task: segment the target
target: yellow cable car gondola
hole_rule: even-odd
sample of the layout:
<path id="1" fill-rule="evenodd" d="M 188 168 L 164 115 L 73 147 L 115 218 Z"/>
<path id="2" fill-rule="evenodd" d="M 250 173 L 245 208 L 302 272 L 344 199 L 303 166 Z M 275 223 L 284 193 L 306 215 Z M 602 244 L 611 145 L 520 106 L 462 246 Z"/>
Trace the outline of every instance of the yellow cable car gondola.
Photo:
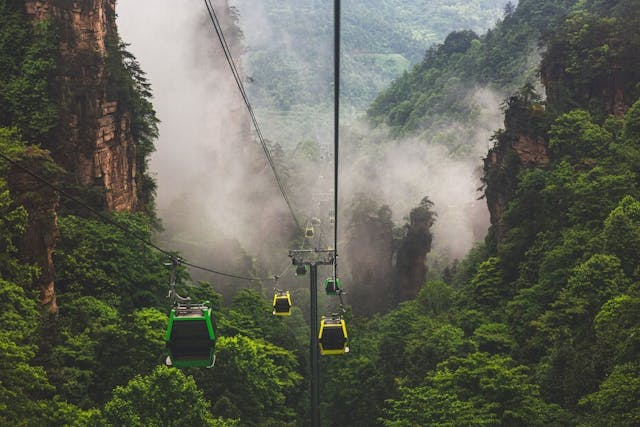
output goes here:
<path id="1" fill-rule="evenodd" d="M 323 316 L 321 320 L 319 333 L 318 337 L 321 355 L 337 355 L 349 352 L 347 331 L 345 321 L 340 317 L 332 317 L 328 318 Z"/>
<path id="2" fill-rule="evenodd" d="M 291 310 L 292 304 L 290 295 L 289 291 L 276 290 L 274 293 L 273 304 L 273 314 L 277 316 L 287 316 L 291 315 Z"/>

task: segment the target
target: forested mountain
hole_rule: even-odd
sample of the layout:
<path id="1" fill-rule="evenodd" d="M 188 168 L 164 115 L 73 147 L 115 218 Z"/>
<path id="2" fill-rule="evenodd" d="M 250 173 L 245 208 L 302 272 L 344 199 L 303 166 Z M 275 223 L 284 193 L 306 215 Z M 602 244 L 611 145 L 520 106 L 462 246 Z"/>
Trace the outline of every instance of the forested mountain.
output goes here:
<path id="1" fill-rule="evenodd" d="M 446 124 L 454 120 L 466 127 L 467 136 L 483 107 L 471 94 L 480 88 L 496 91 L 502 99 L 525 83 L 536 84 L 538 80 L 536 75 L 541 46 L 541 37 L 554 29 L 556 24 L 577 1 L 573 0 L 555 1 L 541 1 L 521 0 L 517 8 L 511 4 L 506 7 L 502 20 L 484 35 L 467 29 L 450 33 L 442 43 L 429 48 L 422 62 L 393 82 L 390 87 L 377 96 L 368 111 L 368 116 L 373 123 L 387 125 L 397 136 L 418 132 L 432 141 L 443 141 L 451 146 L 451 150 L 464 149 L 460 144 L 466 137 L 459 138 L 447 128 Z"/>
<path id="2" fill-rule="evenodd" d="M 344 19 L 342 26 L 342 49 L 345 61 L 343 78 L 344 100 L 349 106 L 366 107 L 377 93 L 404 70 L 421 59 L 427 47 L 442 40 L 450 31 L 458 29 L 471 29 L 479 33 L 483 32 L 502 15 L 505 0 L 445 1 L 441 0 L 405 1 L 359 0 L 345 3 L 342 7 Z M 260 106 L 269 105 L 281 110 L 320 103 L 330 105 L 332 97 L 332 69 L 331 50 L 333 10 L 326 2 L 311 0 L 278 1 L 268 0 L 258 6 L 259 18 L 251 10 L 257 7 L 250 2 L 238 0 L 236 4 L 239 12 L 241 25 L 248 28 L 247 68 L 255 80 L 253 97 Z M 261 27 L 259 32 L 251 27 L 256 25 Z"/>
<path id="3" fill-rule="evenodd" d="M 433 273 L 418 290 L 408 285 L 425 276 L 424 255 L 431 247 L 432 203 L 427 196 L 411 212 L 401 235 L 393 226 L 389 208 L 358 199 L 348 206 L 352 233 L 367 236 L 371 259 L 383 253 L 388 270 L 374 284 L 384 290 L 374 299 L 364 292 L 349 302 L 376 305 L 373 311 L 347 311 L 351 353 L 322 359 L 322 425 L 377 426 L 484 425 L 634 426 L 640 424 L 640 61 L 640 9 L 636 0 L 520 1 L 488 35 L 453 32 L 442 45 L 428 51 L 424 61 L 380 95 L 369 111 L 372 121 L 409 135 L 430 129 L 430 114 L 465 122 L 464 109 L 447 108 L 447 89 L 471 82 L 511 91 L 503 105 L 504 127 L 495 131 L 483 168 L 484 195 L 492 218 L 489 233 L 463 260 Z M 217 316 L 217 362 L 213 370 L 162 367 L 165 355 L 167 257 L 146 244 L 159 226 L 153 210 L 154 185 L 147 168 L 157 123 L 144 73 L 118 37 L 114 22 L 114 2 L 86 0 L 78 2 L 0 0 L 0 227 L 0 425 L 55 426 L 143 426 L 150 425 L 269 426 L 308 425 L 308 328 L 301 304 L 285 320 L 273 316 L 261 282 L 253 289 L 240 290 L 226 304 L 210 283 L 192 283 L 183 267 L 178 268 L 178 292 L 211 302 Z M 529 46 L 540 46 L 539 81 L 523 52 Z M 315 144 L 300 147 L 298 160 L 320 155 Z M 82 208 L 82 203 L 100 214 L 99 218 Z M 247 273 L 252 273 L 252 260 L 247 256 Z M 288 159 L 275 156 L 284 168 Z M 441 79 L 457 77 L 456 84 Z"/>
<path id="4" fill-rule="evenodd" d="M 231 2 L 238 10 L 240 27 L 244 29 L 247 48 L 244 60 L 250 82 L 247 87 L 264 125 L 267 136 L 289 148 L 290 143 L 298 143 L 300 137 L 319 140 L 326 146 L 330 137 L 325 132 L 332 116 L 333 78 L 332 26 L 333 12 L 330 3 L 317 0 L 262 1 L 258 3 L 248 0 L 236 0 Z M 345 119 L 361 115 L 378 93 L 394 79 L 423 58 L 425 50 L 431 45 L 442 41 L 450 31 L 469 29 L 481 34 L 501 17 L 508 0 L 357 0 L 342 3 L 342 56 L 341 95 Z"/>

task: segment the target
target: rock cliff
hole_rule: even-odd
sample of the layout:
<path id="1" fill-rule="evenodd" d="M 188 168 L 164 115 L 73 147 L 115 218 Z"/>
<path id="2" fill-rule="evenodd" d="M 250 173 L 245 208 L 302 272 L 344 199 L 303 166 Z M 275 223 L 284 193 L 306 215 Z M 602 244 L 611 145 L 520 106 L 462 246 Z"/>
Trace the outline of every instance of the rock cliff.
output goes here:
<path id="1" fill-rule="evenodd" d="M 114 71 L 109 69 L 110 60 L 122 69 L 118 48 L 119 40 L 116 27 L 115 0 L 28 0 L 24 3 L 26 16 L 34 23 L 47 20 L 55 26 L 57 38 L 57 71 L 54 77 L 55 93 L 51 94 L 58 108 L 60 121 L 42 147 L 50 152 L 51 158 L 68 172 L 64 179 L 67 188 L 78 188 L 80 192 L 90 189 L 100 195 L 97 203 L 106 210 L 131 211 L 139 209 L 136 175 L 136 149 L 131 130 L 131 111 L 127 111 L 119 100 L 118 81 L 113 78 Z M 13 192 L 29 212 L 29 224 L 23 242 L 22 252 L 25 259 L 38 265 L 41 272 L 37 285 L 41 291 L 41 301 L 51 314 L 57 312 L 52 255 L 58 234 L 56 212 L 59 202 L 57 194 L 48 188 L 38 185 L 41 190 L 38 198 L 24 197 L 34 185 L 33 178 L 14 170 L 10 182 Z"/>
<path id="2" fill-rule="evenodd" d="M 503 239 L 504 229 L 502 222 L 503 214 L 516 189 L 518 171 L 522 168 L 538 167 L 547 165 L 550 161 L 547 138 L 544 128 L 546 112 L 539 95 L 535 93 L 532 86 L 525 86 L 520 91 L 509 98 L 506 103 L 504 129 L 496 133 L 494 137 L 494 147 L 490 149 L 484 161 L 484 173 L 485 195 L 490 216 L 491 229 L 490 235 L 496 243 Z"/>
<path id="3" fill-rule="evenodd" d="M 396 290 L 399 301 L 405 301 L 416 297 L 426 279 L 427 268 L 426 263 L 426 256 L 431 251 L 432 237 L 431 228 L 435 221 L 435 216 L 431 209 L 434 205 L 425 197 L 419 207 L 412 209 L 409 216 L 409 222 L 406 226 L 406 234 L 400 243 L 396 255 L 395 275 L 396 279 Z"/>
<path id="4" fill-rule="evenodd" d="M 12 167 L 8 175 L 8 184 L 17 202 L 25 207 L 29 215 L 25 234 L 21 242 L 20 252 L 25 262 L 37 265 L 40 269 L 39 275 L 35 280 L 35 286 L 40 292 L 40 301 L 47 312 L 54 314 L 58 311 L 54 283 L 55 273 L 52 256 L 55 243 L 58 238 L 57 216 L 56 212 L 59 201 L 59 195 L 50 187 L 44 185 L 37 179 L 18 168 Z M 19 164 L 29 170 L 46 170 L 51 161 L 48 155 L 42 150 L 35 148 L 28 148 Z M 48 176 L 44 178 L 51 180 L 53 178 Z"/>
<path id="5" fill-rule="evenodd" d="M 122 108 L 106 67 L 109 57 L 114 54 L 118 41 L 115 17 L 115 0 L 41 0 L 25 2 L 26 13 L 35 21 L 47 19 L 53 21 L 58 28 L 59 45 L 58 72 L 56 79 L 59 86 L 59 101 L 61 120 L 56 136 L 44 146 L 51 151 L 53 159 L 71 173 L 76 184 L 85 187 L 100 186 L 104 195 L 103 206 L 110 210 L 136 210 L 138 206 L 136 178 L 136 151 L 130 128 L 130 112 Z"/>

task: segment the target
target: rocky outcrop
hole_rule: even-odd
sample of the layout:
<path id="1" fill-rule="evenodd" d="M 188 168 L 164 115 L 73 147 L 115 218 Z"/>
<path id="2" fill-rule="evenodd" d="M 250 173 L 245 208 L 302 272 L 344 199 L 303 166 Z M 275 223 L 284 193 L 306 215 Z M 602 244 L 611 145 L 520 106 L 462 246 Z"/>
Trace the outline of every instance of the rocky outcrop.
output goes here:
<path id="1" fill-rule="evenodd" d="M 543 137 L 531 135 L 518 135 L 515 141 L 512 145 L 512 147 L 523 165 L 537 166 L 546 165 L 549 163 L 549 156 L 547 144 Z"/>
<path id="2" fill-rule="evenodd" d="M 50 18 L 59 28 L 59 54 L 57 83 L 60 87 L 59 102 L 61 109 L 61 124 L 55 138 L 47 143 L 45 148 L 50 150 L 55 161 L 72 174 L 75 183 L 83 187 L 98 187 L 102 189 L 104 206 L 111 210 L 134 210 L 138 209 L 135 147 L 130 130 L 130 113 L 122 108 L 117 98 L 117 90 L 107 71 L 107 61 L 117 47 L 118 40 L 115 19 L 115 0 L 42 0 L 25 2 L 26 13 L 36 21 Z"/>
<path id="3" fill-rule="evenodd" d="M 426 267 L 426 255 L 430 252 L 432 240 L 431 228 L 435 221 L 435 217 L 431 209 L 432 203 L 425 198 L 420 206 L 412 210 L 410 214 L 409 223 L 406 227 L 406 234 L 400 243 L 399 247 L 396 254 L 396 264 L 395 268 L 396 282 L 396 288 L 399 301 L 405 301 L 416 297 L 426 279 L 427 268 Z"/>
<path id="4" fill-rule="evenodd" d="M 503 214 L 516 189 L 518 172 L 522 168 L 545 167 L 550 161 L 547 139 L 543 124 L 545 120 L 545 107 L 540 103 L 540 99 L 531 86 L 525 86 L 517 93 L 508 99 L 504 123 L 505 129 L 496 133 L 494 147 L 490 149 L 484 161 L 484 194 L 490 214 L 490 235 L 496 243 L 502 240 L 504 233 L 504 227 L 502 223 Z"/>
<path id="5" fill-rule="evenodd" d="M 340 265 L 347 266 L 350 273 L 352 285 L 349 286 L 349 297 L 360 302 L 353 306 L 354 313 L 360 315 L 371 315 L 389 310 L 397 302 L 393 291 L 392 270 L 393 248 L 393 224 L 391 220 L 391 212 L 388 206 L 378 207 L 371 201 L 360 201 L 357 209 L 352 214 L 348 228 L 349 238 L 345 244 L 344 259 L 340 261 Z"/>
<path id="6" fill-rule="evenodd" d="M 55 272 L 52 257 L 53 249 L 58 238 L 57 216 L 56 212 L 59 201 L 58 193 L 21 169 L 13 166 L 8 175 L 8 183 L 15 200 L 26 208 L 28 215 L 28 221 L 25 233 L 21 241 L 20 252 L 25 262 L 37 265 L 40 270 L 39 275 L 35 280 L 35 286 L 40 292 L 40 301 L 48 313 L 55 314 L 58 309 L 54 285 Z M 46 164 L 51 162 L 49 156 L 42 150 L 32 148 L 27 150 L 24 157 L 20 162 L 22 166 L 29 170 L 47 170 Z M 53 177 L 44 177 L 49 180 Z"/>

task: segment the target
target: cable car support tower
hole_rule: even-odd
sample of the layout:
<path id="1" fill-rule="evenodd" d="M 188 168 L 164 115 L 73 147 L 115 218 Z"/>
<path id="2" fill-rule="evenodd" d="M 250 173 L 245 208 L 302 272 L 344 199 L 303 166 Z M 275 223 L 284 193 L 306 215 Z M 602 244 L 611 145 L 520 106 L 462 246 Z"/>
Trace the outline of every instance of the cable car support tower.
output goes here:
<path id="1" fill-rule="evenodd" d="M 304 268 L 309 265 L 310 281 L 310 341 L 311 377 L 310 390 L 311 394 L 310 409 L 311 427 L 319 427 L 319 413 L 319 346 L 318 337 L 319 333 L 318 320 L 318 289 L 317 269 L 319 265 L 333 265 L 333 281 L 337 284 L 337 268 L 338 218 L 338 176 L 339 118 L 340 72 L 340 26 L 341 4 L 340 0 L 334 0 L 334 212 L 334 244 L 333 249 L 311 249 L 289 250 L 289 256 L 295 266 Z M 342 298 L 339 292 L 340 300 L 342 309 Z"/>

